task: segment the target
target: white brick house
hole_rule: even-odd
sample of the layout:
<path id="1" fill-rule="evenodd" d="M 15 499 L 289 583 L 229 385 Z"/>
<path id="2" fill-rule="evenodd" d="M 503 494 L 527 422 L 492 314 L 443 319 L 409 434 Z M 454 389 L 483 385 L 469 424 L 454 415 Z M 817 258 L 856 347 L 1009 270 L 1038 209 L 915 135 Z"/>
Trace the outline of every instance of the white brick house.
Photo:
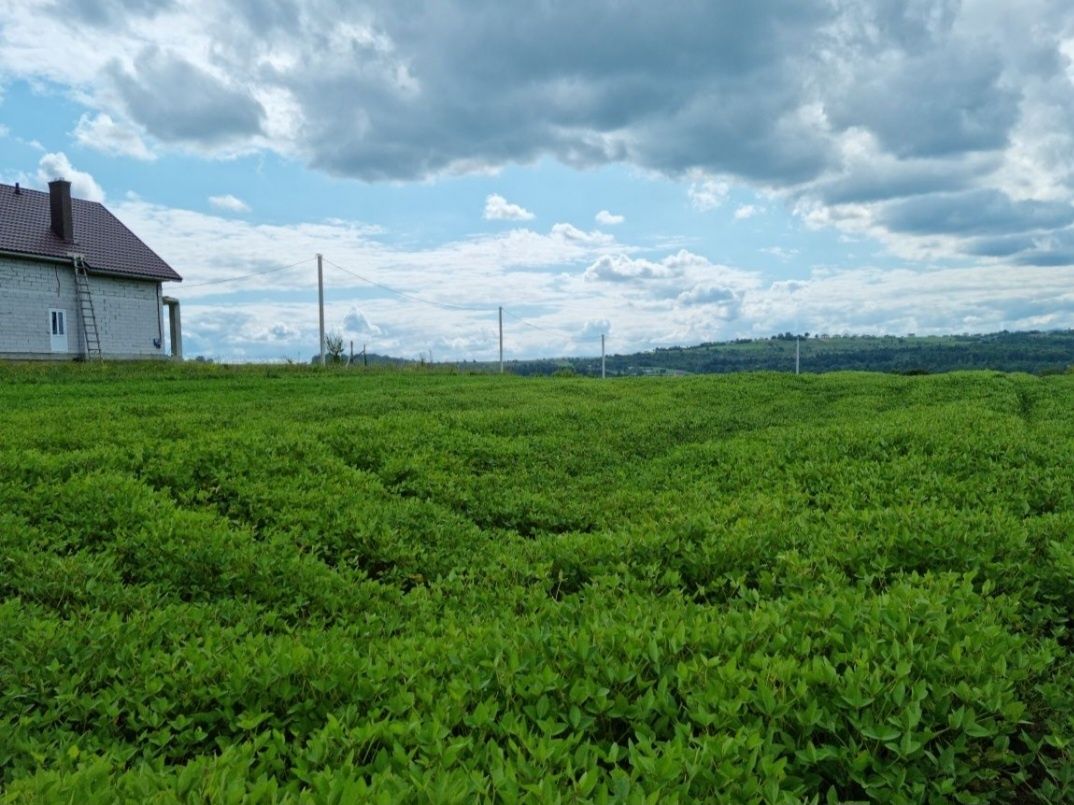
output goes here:
<path id="1" fill-rule="evenodd" d="M 0 359 L 38 359 L 67 360 L 79 358 L 134 359 L 182 357 L 178 301 L 162 295 L 163 281 L 182 281 L 179 275 L 99 203 L 71 198 L 69 181 L 51 181 L 48 193 L 0 184 Z M 163 306 L 168 305 L 171 348 L 169 355 L 165 349 Z"/>

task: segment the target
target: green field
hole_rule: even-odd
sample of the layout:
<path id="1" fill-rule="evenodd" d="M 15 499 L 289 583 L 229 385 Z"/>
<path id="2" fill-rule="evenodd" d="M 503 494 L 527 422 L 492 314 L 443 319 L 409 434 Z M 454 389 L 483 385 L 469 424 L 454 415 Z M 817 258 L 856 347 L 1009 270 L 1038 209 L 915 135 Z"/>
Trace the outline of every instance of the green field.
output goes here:
<path id="1" fill-rule="evenodd" d="M 770 374 L 608 380 L 167 365 L 0 367 L 0 802 L 604 802 L 1074 802 L 1074 377 L 972 373 L 922 377 L 846 374 L 798 377 Z"/>

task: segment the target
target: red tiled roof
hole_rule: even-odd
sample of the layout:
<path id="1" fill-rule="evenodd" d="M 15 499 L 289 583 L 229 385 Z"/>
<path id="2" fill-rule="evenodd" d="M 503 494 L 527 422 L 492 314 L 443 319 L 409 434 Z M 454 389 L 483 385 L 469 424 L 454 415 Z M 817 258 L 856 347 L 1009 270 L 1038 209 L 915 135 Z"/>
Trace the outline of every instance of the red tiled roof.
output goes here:
<path id="1" fill-rule="evenodd" d="M 139 278 L 167 281 L 181 281 L 181 277 L 100 203 L 72 198 L 72 211 L 74 239 L 71 243 L 64 242 L 51 228 L 50 193 L 22 188 L 16 196 L 14 186 L 0 184 L 0 250 L 44 257 L 65 258 L 74 253 L 83 255 L 89 270 Z"/>

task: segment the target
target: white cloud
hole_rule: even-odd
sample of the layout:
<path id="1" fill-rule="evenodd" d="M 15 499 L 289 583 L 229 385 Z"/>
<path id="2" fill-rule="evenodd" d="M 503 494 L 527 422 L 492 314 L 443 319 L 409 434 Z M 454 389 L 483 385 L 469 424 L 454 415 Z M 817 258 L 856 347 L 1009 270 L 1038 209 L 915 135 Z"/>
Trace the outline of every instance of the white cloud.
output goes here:
<path id="1" fill-rule="evenodd" d="M 607 210 L 601 210 L 596 214 L 595 219 L 598 224 L 608 226 L 612 226 L 621 224 L 625 221 L 625 217 L 622 215 L 612 213 Z"/>
<path id="2" fill-rule="evenodd" d="M 708 210 L 726 201 L 725 179 L 788 199 L 812 224 L 877 237 L 898 256 L 914 260 L 979 254 L 971 236 L 959 228 L 959 215 L 938 220 L 941 232 L 921 236 L 884 212 L 891 201 L 957 193 L 969 188 L 997 190 L 1014 201 L 1068 203 L 1074 200 L 1074 81 L 1070 80 L 1074 7 L 1058 0 L 1022 0 L 1015 16 L 1003 2 L 804 2 L 774 13 L 771 4 L 701 4 L 669 10 L 654 4 L 609 17 L 605 3 L 583 1 L 506 16 L 493 7 L 474 10 L 461 0 L 405 6 L 384 0 L 342 5 L 324 0 L 276 3 L 268 13 L 259 3 L 6 0 L 0 70 L 7 80 L 52 83 L 91 110 L 81 123 L 88 141 L 138 157 L 146 143 L 217 157 L 271 150 L 333 175 L 407 181 L 553 159 L 570 166 L 624 165 L 686 179 L 690 202 Z M 1020 260 L 1060 261 L 1061 252 L 1043 254 L 1031 243 Z M 993 230 L 1011 229 L 1027 216 L 992 222 Z M 111 129 L 137 123 L 136 137 Z M 576 25 L 577 18 L 600 19 L 601 25 Z M 533 50 L 534 41 L 562 45 Z M 625 43 L 609 53 L 606 41 Z M 634 57 L 643 42 L 647 58 Z"/>
<path id="3" fill-rule="evenodd" d="M 694 305 L 716 303 L 723 304 L 737 302 L 739 298 L 738 292 L 731 288 L 716 284 L 699 284 L 679 294 L 677 298 L 678 303 L 684 305 Z"/>
<path id="4" fill-rule="evenodd" d="M 0 123 L 0 138 L 7 137 L 10 131 L 8 127 Z"/>
<path id="5" fill-rule="evenodd" d="M 702 212 L 711 210 L 721 205 L 726 198 L 730 190 L 728 182 L 711 178 L 703 178 L 692 181 L 688 191 L 689 199 L 694 208 Z"/>
<path id="6" fill-rule="evenodd" d="M 301 331 L 297 328 L 289 324 L 283 322 L 279 322 L 268 328 L 267 335 L 273 339 L 280 341 L 290 341 L 301 335 Z"/>
<path id="7" fill-rule="evenodd" d="M 622 282 L 641 280 L 664 279 L 682 276 L 692 271 L 711 269 L 716 269 L 705 257 L 680 249 L 677 253 L 669 255 L 658 261 L 641 258 L 633 258 L 621 253 L 611 253 L 602 255 L 588 266 L 582 276 L 587 281 L 603 281 Z"/>
<path id="8" fill-rule="evenodd" d="M 612 325 L 609 319 L 603 318 L 604 319 L 590 320 L 586 321 L 582 326 L 579 332 L 580 339 L 590 339 L 599 338 L 602 334 L 606 336 L 610 334 L 612 330 Z"/>
<path id="9" fill-rule="evenodd" d="M 133 127 L 119 124 L 108 113 L 100 113 L 92 117 L 88 113 L 81 116 L 73 133 L 75 140 L 81 145 L 109 154 L 126 156 L 145 161 L 150 161 L 156 158 Z"/>
<path id="10" fill-rule="evenodd" d="M 364 312 L 353 306 L 343 319 L 343 326 L 344 330 L 347 334 L 364 336 L 377 336 L 383 333 L 382 329 L 371 322 Z"/>
<path id="11" fill-rule="evenodd" d="M 586 280 L 593 281 L 601 281 L 622 282 L 660 278 L 668 278 L 675 275 L 677 271 L 662 262 L 656 262 L 645 259 L 636 259 L 620 254 L 613 255 L 603 255 L 588 266 L 583 275 Z"/>
<path id="12" fill-rule="evenodd" d="M 432 349 L 438 360 L 494 359 L 497 347 L 496 309 L 499 305 L 543 329 L 533 329 L 505 316 L 505 350 L 508 358 L 597 354 L 600 334 L 614 321 L 616 352 L 784 332 L 938 332 L 1074 326 L 1074 269 L 977 265 L 943 270 L 863 267 L 854 271 L 818 270 L 804 278 L 770 282 L 755 270 L 722 265 L 692 250 L 649 251 L 563 222 L 541 232 L 523 228 L 411 250 L 383 242 L 376 228 L 345 221 L 261 226 L 245 220 L 157 206 L 134 198 L 117 203 L 114 212 L 188 280 L 167 290 L 182 299 L 187 351 L 235 360 L 307 359 L 317 351 L 316 252 L 325 253 L 326 320 L 375 352 L 410 357 Z M 416 298 L 460 307 L 440 307 L 397 296 L 336 269 L 334 263 Z M 197 284 L 219 278 L 273 270 L 226 286 Z M 286 270 L 275 270 L 306 257 L 306 262 Z"/>
<path id="13" fill-rule="evenodd" d="M 535 218 L 534 214 L 521 206 L 509 202 L 502 196 L 498 194 L 489 194 L 486 199 L 483 216 L 485 220 L 529 221 Z"/>
<path id="14" fill-rule="evenodd" d="M 738 207 L 735 211 L 733 216 L 735 220 L 745 220 L 755 216 L 763 211 L 763 208 L 750 204 L 746 204 Z"/>
<path id="15" fill-rule="evenodd" d="M 771 255 L 783 261 L 787 261 L 799 254 L 799 250 L 792 248 L 788 248 L 776 246 L 761 248 L 760 252 Z"/>
<path id="16" fill-rule="evenodd" d="M 235 196 L 230 194 L 210 196 L 208 200 L 213 207 L 229 212 L 238 213 L 245 213 L 250 211 L 249 205 Z"/>
<path id="17" fill-rule="evenodd" d="M 37 175 L 38 182 L 43 186 L 53 179 L 65 179 L 71 182 L 71 191 L 73 197 L 92 201 L 103 202 L 105 198 L 105 192 L 89 173 L 75 169 L 63 152 L 46 153 L 39 161 Z"/>

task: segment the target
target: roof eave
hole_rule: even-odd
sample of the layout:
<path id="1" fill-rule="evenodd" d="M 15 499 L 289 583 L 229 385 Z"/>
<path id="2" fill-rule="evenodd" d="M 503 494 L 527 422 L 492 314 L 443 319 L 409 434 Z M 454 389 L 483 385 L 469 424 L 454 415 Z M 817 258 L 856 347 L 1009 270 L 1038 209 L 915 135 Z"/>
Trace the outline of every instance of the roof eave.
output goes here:
<path id="1" fill-rule="evenodd" d="M 39 260 L 40 261 L 67 264 L 71 263 L 72 257 L 59 257 L 52 255 L 43 255 L 38 253 L 4 249 L 0 249 L 0 256 Z"/>
<path id="2" fill-rule="evenodd" d="M 166 277 L 122 271 L 111 270 L 86 263 L 87 270 L 93 273 L 139 280 L 162 282 L 183 282 L 182 277 L 172 270 L 174 277 Z M 45 255 L 38 253 L 4 249 L 0 249 L 0 256 L 11 257 L 63 264 L 71 264 L 75 256 L 60 257 L 52 255 Z"/>

